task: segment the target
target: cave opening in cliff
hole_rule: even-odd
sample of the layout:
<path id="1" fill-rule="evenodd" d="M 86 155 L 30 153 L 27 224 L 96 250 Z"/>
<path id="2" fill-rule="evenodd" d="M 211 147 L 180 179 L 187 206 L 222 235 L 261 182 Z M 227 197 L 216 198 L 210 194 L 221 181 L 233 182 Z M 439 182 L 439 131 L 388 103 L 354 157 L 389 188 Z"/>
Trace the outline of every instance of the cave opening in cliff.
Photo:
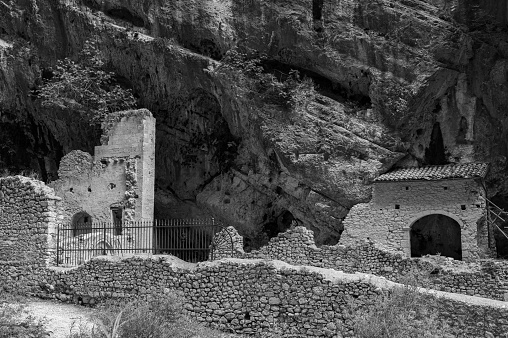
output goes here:
<path id="1" fill-rule="evenodd" d="M 323 14 L 322 16 L 323 6 L 324 0 L 313 0 L 312 7 L 314 30 L 319 33 L 323 31 L 322 18 Z"/>
<path id="2" fill-rule="evenodd" d="M 265 223 L 263 226 L 263 232 L 267 235 L 269 239 L 274 237 L 278 235 L 279 233 L 287 231 L 290 227 L 295 218 L 288 210 L 285 210 L 275 219 L 271 222 Z"/>
<path id="3" fill-rule="evenodd" d="M 314 82 L 316 91 L 322 95 L 330 98 L 341 103 L 352 103 L 360 108 L 367 109 L 372 107 L 371 100 L 369 96 L 354 92 L 338 83 L 333 81 L 326 77 L 307 69 L 291 65 L 275 60 L 266 60 L 261 62 L 265 72 L 273 74 L 280 82 L 284 81 L 288 78 L 291 71 L 295 70 L 299 72 L 300 76 L 310 78 Z"/>
<path id="4" fill-rule="evenodd" d="M 313 0 L 313 19 L 316 20 L 321 20 L 322 18 L 322 14 L 323 4 L 324 0 Z"/>
<path id="5" fill-rule="evenodd" d="M 211 58 L 217 61 L 219 61 L 223 58 L 224 54 L 220 47 L 213 41 L 209 39 L 203 39 L 199 41 L 199 45 L 193 42 L 187 41 L 183 37 L 181 42 L 182 46 L 194 52 Z"/>
<path id="6" fill-rule="evenodd" d="M 436 122 L 433 127 L 432 131 L 429 145 L 425 151 L 425 160 L 426 164 L 433 165 L 440 165 L 448 163 L 446 157 L 445 148 L 442 134 L 439 122 Z"/>
<path id="7" fill-rule="evenodd" d="M 167 111 L 157 113 L 156 161 L 155 180 L 160 192 L 156 196 L 154 210 L 156 218 L 187 218 L 208 216 L 204 210 L 195 206 L 197 196 L 215 180 L 220 178 L 222 173 L 227 173 L 234 164 L 237 156 L 237 150 L 240 140 L 231 133 L 228 123 L 222 113 L 222 108 L 217 98 L 211 93 L 201 88 L 194 88 L 187 93 L 175 97 Z"/>
<path id="8" fill-rule="evenodd" d="M 421 257 L 425 255 L 439 255 L 453 258 L 458 260 L 462 260 L 461 232 L 459 223 L 453 219 L 445 215 L 439 214 L 430 214 L 419 219 L 411 226 L 410 235 L 411 257 Z"/>
<path id="9" fill-rule="evenodd" d="M 58 164 L 63 156 L 63 148 L 50 129 L 35 121 L 31 115 L 27 115 L 27 121 L 21 124 L 9 114 L 4 113 L 3 117 L 3 121 L 0 121 L 0 153 L 0 168 L 12 174 L 21 174 L 25 176 L 33 176 L 45 182 L 51 181 L 57 178 L 57 174 Z"/>
<path id="10" fill-rule="evenodd" d="M 137 27 L 145 27 L 145 21 L 140 17 L 135 15 L 125 8 L 111 8 L 107 10 L 106 9 L 105 14 L 115 19 L 120 19 L 118 20 L 126 21 Z"/>

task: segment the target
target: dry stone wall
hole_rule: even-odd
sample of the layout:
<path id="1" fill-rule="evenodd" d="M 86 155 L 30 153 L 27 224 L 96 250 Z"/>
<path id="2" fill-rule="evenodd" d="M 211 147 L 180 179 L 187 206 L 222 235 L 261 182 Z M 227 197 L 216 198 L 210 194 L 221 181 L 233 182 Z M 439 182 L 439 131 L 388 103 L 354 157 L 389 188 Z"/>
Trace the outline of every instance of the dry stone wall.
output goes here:
<path id="1" fill-rule="evenodd" d="M 410 276 L 417 277 L 422 286 L 428 285 L 434 289 L 451 292 L 508 301 L 508 261 L 498 260 L 482 260 L 472 263 L 463 262 L 444 257 L 408 258 L 404 254 L 366 240 L 356 242 L 351 245 L 322 246 L 318 248 L 315 244 L 312 231 L 300 226 L 294 228 L 271 239 L 269 244 L 257 251 L 246 253 L 240 249 L 239 234 L 231 234 L 235 240 L 235 257 L 248 259 L 275 259 L 298 265 L 307 265 L 333 269 L 349 273 L 360 272 L 372 274 L 385 277 L 390 280 L 404 282 Z M 225 257 L 227 253 L 218 253 L 217 257 Z"/>
<path id="2" fill-rule="evenodd" d="M 21 176 L 2 177 L 0 180 L 0 286 L 9 286 L 14 289 L 21 290 L 35 283 L 30 275 L 35 271 L 55 263 L 55 252 L 56 228 L 58 221 L 60 198 L 55 195 L 53 190 L 44 185 L 44 183 Z"/>
<path id="3" fill-rule="evenodd" d="M 347 274 L 330 269 L 294 266 L 278 261 L 228 259 L 194 265 L 177 261 L 167 256 L 155 256 L 151 258 L 132 257 L 124 260 L 102 257 L 96 258 L 77 268 L 47 270 L 45 275 L 38 276 L 49 293 L 61 299 L 79 298 L 89 303 L 106 298 L 126 298 L 160 293 L 171 290 L 181 292 L 186 300 L 184 306 L 188 314 L 217 328 L 239 333 L 254 334 L 282 329 L 284 337 L 353 337 L 353 332 L 348 320 L 347 303 L 352 300 L 357 306 L 369 306 L 378 293 L 391 289 L 396 284 L 374 276 L 362 274 Z M 487 331 L 496 338 L 508 333 L 508 310 L 504 302 L 447 293 L 439 293 L 438 310 L 441 318 L 448 320 L 458 335 L 465 337 L 484 337 Z"/>

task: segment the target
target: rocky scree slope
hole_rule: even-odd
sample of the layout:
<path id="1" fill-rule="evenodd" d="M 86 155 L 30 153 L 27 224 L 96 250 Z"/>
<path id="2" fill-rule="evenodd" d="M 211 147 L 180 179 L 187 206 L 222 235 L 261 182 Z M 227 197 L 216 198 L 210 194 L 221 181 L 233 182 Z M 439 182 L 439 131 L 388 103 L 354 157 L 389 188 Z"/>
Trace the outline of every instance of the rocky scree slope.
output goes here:
<path id="1" fill-rule="evenodd" d="M 14 170 L 26 167 L 39 171 L 44 179 L 54 178 L 60 157 L 74 148 L 91 152 L 99 137 L 98 131 L 79 118 L 79 114 L 59 109 L 43 109 L 33 95 L 42 78 L 51 77 L 50 67 L 61 57 L 75 57 L 87 39 L 98 39 L 102 53 L 124 84 L 132 87 L 143 106 L 151 110 L 157 119 L 156 170 L 156 217 L 189 217 L 214 215 L 237 228 L 247 239 L 247 246 L 257 247 L 295 220 L 315 231 L 317 243 L 335 243 L 340 236 L 341 222 L 352 205 L 369 200 L 372 178 L 396 165 L 489 161 L 493 164 L 489 181 L 489 193 L 502 203 L 508 190 L 506 177 L 507 135 L 508 45 L 506 1 L 410 0 L 272 0 L 187 0 L 175 1 L 153 0 L 24 0 L 0 2 L 0 129 L 0 165 Z M 216 70 L 226 52 L 235 47 L 268 55 L 264 70 L 281 75 L 294 68 L 315 81 L 318 90 L 312 100 L 290 112 L 257 99 L 232 77 Z"/>

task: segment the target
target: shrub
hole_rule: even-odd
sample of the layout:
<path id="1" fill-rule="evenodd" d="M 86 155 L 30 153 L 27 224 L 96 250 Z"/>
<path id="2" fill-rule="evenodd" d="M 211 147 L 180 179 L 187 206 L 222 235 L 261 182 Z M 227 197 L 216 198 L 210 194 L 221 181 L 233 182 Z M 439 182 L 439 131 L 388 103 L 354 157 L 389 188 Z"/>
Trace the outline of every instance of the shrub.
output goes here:
<path id="1" fill-rule="evenodd" d="M 44 328 L 44 322 L 33 317 L 26 308 L 26 305 L 22 303 L 21 299 L 10 296 L 2 291 L 0 291 L 0 338 L 38 338 L 49 337 L 50 333 Z"/>
<path id="2" fill-rule="evenodd" d="M 70 334 L 69 338 L 164 338 L 168 337 L 177 338 L 200 337 L 200 338 L 225 337 L 229 337 L 229 334 L 219 332 L 205 327 L 191 320 L 183 314 L 182 302 L 180 298 L 172 294 L 161 294 L 163 295 L 153 296 L 145 300 L 138 300 L 130 302 L 123 306 L 116 303 L 109 303 L 93 318 L 94 326 L 91 330 L 87 329 L 85 325 L 78 326 L 78 332 Z"/>
<path id="3" fill-rule="evenodd" d="M 98 48 L 96 41 L 88 40 L 79 56 L 79 62 L 75 62 L 69 58 L 58 61 L 56 66 L 52 70 L 53 76 L 49 79 L 44 81 L 38 93 L 44 107 L 60 107 L 65 109 L 81 111 L 91 122 L 101 122 L 107 114 L 116 111 L 129 109 L 137 106 L 131 90 L 120 87 L 115 81 L 116 74 L 104 70 L 105 63 Z"/>
<path id="4" fill-rule="evenodd" d="M 406 285 L 401 287 L 397 287 L 387 293 L 380 294 L 367 308 L 355 309 L 353 303 L 349 304 L 353 312 L 352 318 L 355 336 L 359 338 L 404 338 L 408 337 L 419 338 L 423 338 L 446 337 L 447 329 L 447 325 L 438 318 L 438 313 L 436 310 L 437 300 L 428 295 L 420 294 L 414 285 Z"/>
<path id="5" fill-rule="evenodd" d="M 230 82 L 235 84 L 245 90 L 247 98 L 252 99 L 259 99 L 266 104 L 278 106 L 286 109 L 295 110 L 306 106 L 315 96 L 314 84 L 311 78 L 302 77 L 297 70 L 292 70 L 287 73 L 278 72 L 277 76 L 269 72 L 263 65 L 267 59 L 267 55 L 260 55 L 243 53 L 235 49 L 227 51 L 219 66 L 208 70 L 210 72 L 226 76 Z"/>

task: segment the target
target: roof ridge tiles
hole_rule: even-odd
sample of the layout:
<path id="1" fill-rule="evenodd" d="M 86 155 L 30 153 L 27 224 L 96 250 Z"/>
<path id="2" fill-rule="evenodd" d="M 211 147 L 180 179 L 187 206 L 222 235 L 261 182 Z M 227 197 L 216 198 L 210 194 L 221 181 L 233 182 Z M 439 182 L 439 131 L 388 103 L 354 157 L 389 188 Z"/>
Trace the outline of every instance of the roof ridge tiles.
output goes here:
<path id="1" fill-rule="evenodd" d="M 478 177 L 484 178 L 488 172 L 489 163 L 479 162 L 470 162 L 472 163 L 437 165 L 433 165 L 420 167 L 399 168 L 381 175 L 373 181 L 376 182 L 401 181 L 418 180 L 431 180 L 454 179 L 466 179 Z"/>

